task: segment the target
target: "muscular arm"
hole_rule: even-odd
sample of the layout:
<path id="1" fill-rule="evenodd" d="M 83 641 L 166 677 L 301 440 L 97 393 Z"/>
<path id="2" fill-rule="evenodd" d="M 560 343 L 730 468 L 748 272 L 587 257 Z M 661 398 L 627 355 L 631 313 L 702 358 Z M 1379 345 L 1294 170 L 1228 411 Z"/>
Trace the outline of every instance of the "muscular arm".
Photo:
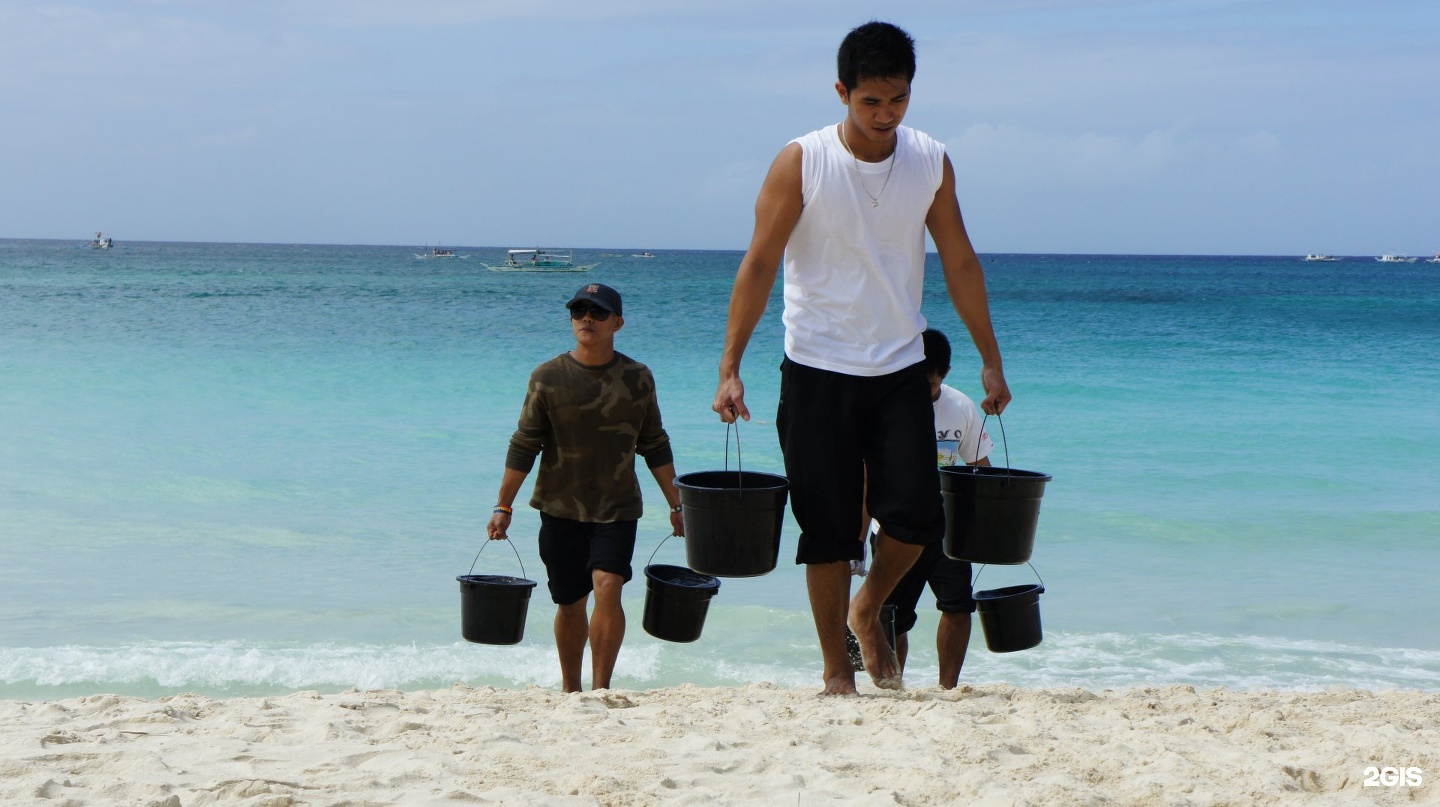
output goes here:
<path id="1" fill-rule="evenodd" d="M 994 333 L 989 311 L 983 269 L 966 232 L 955 190 L 955 179 L 952 165 L 947 154 L 944 161 L 942 182 L 926 218 L 926 225 L 936 246 L 940 258 L 948 292 L 955 310 L 965 325 L 982 359 L 981 381 L 987 395 L 980 407 L 989 414 L 1000 414 L 1012 398 L 1004 376 L 1000 351 Z"/>
<path id="2" fill-rule="evenodd" d="M 799 218 L 802 208 L 801 173 L 802 149 L 793 142 L 783 149 L 772 164 L 757 199 L 755 212 L 756 222 L 751 242 L 737 272 L 727 317 L 726 338 L 719 369 L 719 383 L 712 409 L 718 413 L 723 422 L 734 422 L 736 418 L 751 419 L 744 401 L 744 388 L 739 375 L 741 360 L 749 341 L 765 310 L 776 279 L 786 244 Z"/>

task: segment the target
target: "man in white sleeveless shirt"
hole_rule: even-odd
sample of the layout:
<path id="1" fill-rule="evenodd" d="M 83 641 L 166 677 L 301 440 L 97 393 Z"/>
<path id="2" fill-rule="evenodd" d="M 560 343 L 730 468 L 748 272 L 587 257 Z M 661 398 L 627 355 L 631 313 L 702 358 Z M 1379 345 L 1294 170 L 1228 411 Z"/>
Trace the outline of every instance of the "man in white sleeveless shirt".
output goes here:
<path id="1" fill-rule="evenodd" d="M 791 488 L 791 509 L 802 532 L 795 562 L 805 563 L 805 579 L 824 663 L 825 695 L 855 695 L 855 673 L 844 647 L 847 623 L 860 641 L 866 670 L 878 687 L 900 689 L 900 667 L 880 628 L 880 605 L 927 544 L 942 539 L 945 528 L 935 456 L 935 425 L 920 333 L 927 327 L 919 308 L 924 278 L 924 232 L 935 242 L 949 295 L 981 355 L 986 413 L 1004 410 L 1010 399 L 985 295 L 985 276 L 961 218 L 953 170 L 942 143 L 899 124 L 909 106 L 914 67 L 914 39 L 892 24 L 872 22 L 852 30 L 839 47 L 835 88 L 846 111 L 844 121 L 792 141 L 777 156 L 755 202 L 755 230 L 734 282 L 714 409 L 725 423 L 748 418 L 739 363 L 769 298 L 782 257 L 785 267 L 785 360 L 780 368 L 780 401 L 776 422 Z M 850 598 L 850 564 L 864 549 L 855 537 L 863 496 L 872 515 L 887 527 L 864 585 Z"/>
<path id="2" fill-rule="evenodd" d="M 756 201 L 756 228 L 734 282 L 714 409 L 724 422 L 750 418 L 739 373 L 742 355 L 764 311 L 783 258 L 785 347 L 777 425 L 791 491 L 791 509 L 801 530 L 796 562 L 805 564 L 808 592 L 823 658 L 824 694 L 855 694 L 855 674 L 844 645 L 847 623 L 858 638 L 867 672 L 878 687 L 900 688 L 900 667 L 879 626 L 880 607 L 925 546 L 943 538 L 943 516 L 934 451 L 933 417 L 921 335 L 926 326 L 921 307 L 927 229 L 939 255 L 949 296 L 982 357 L 983 410 L 998 414 L 1011 400 L 989 314 L 982 268 L 965 230 L 956 194 L 953 169 L 941 143 L 900 124 L 908 108 L 915 67 L 913 39 L 892 24 L 872 22 L 850 31 L 838 49 L 836 90 L 847 111 L 843 121 L 790 142 L 773 162 Z M 849 560 L 861 558 L 862 543 L 854 539 L 863 509 L 887 527 L 877 546 L 870 574 L 851 600 Z"/>

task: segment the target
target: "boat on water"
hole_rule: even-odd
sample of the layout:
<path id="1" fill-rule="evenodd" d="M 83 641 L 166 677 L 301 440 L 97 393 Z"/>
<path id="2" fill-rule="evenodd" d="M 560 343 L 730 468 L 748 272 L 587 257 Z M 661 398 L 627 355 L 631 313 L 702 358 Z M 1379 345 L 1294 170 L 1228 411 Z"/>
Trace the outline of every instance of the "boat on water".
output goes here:
<path id="1" fill-rule="evenodd" d="M 1435 263 L 1440 264 L 1440 253 L 1436 253 L 1435 256 L 1425 262 L 1431 263 Z"/>
<path id="2" fill-rule="evenodd" d="M 637 254 L 632 254 L 631 257 L 636 258 L 650 259 L 656 257 L 654 254 L 647 251 Z"/>
<path id="3" fill-rule="evenodd" d="M 1412 263 L 1419 260 L 1415 257 L 1406 256 L 1388 253 L 1376 258 L 1376 261 L 1387 263 Z"/>
<path id="4" fill-rule="evenodd" d="M 457 255 L 454 249 L 437 247 L 431 247 L 428 252 L 415 255 L 418 258 L 424 259 L 435 258 L 448 258 L 463 257 Z"/>
<path id="5" fill-rule="evenodd" d="M 113 245 L 113 239 L 104 235 L 98 230 L 89 245 L 90 249 L 110 249 Z"/>
<path id="6" fill-rule="evenodd" d="M 505 261 L 495 265 L 483 264 L 493 271 L 518 272 L 586 272 L 600 264 L 577 265 L 573 262 L 573 252 L 538 248 L 527 249 L 508 249 Z"/>
<path id="7" fill-rule="evenodd" d="M 1335 262 L 1340 260 L 1338 257 L 1331 255 L 1320 253 L 1307 254 L 1303 260 L 1309 262 Z"/>

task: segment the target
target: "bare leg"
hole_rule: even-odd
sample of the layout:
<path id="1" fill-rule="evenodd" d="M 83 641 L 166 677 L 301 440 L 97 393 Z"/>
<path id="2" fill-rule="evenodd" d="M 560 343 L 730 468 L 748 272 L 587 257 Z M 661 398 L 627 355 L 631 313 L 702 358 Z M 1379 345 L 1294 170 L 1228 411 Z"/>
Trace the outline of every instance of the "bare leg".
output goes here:
<path id="1" fill-rule="evenodd" d="M 937 652 L 939 659 L 939 683 L 942 688 L 952 689 L 958 684 L 958 680 L 965 658 L 971 633 L 971 615 L 967 613 L 942 613 L 937 630 Z"/>
<path id="2" fill-rule="evenodd" d="M 846 651 L 845 634 L 847 608 L 849 601 L 850 573 L 848 560 L 831 563 L 806 565 L 807 588 L 812 612 L 822 653 L 824 688 L 822 695 L 856 695 L 855 676 Z"/>
<path id="3" fill-rule="evenodd" d="M 882 531 L 877 540 L 874 561 L 869 573 L 849 604 L 848 623 L 860 643 L 866 670 L 877 687 L 885 689 L 900 689 L 902 685 L 901 669 L 893 649 L 889 646 L 879 619 L 880 610 L 889 594 L 919 556 L 923 546 L 901 543 Z"/>
<path id="4" fill-rule="evenodd" d="M 908 632 L 898 634 L 896 638 L 896 645 L 895 650 L 900 671 L 903 674 L 908 653 Z"/>
<path id="5" fill-rule="evenodd" d="M 608 689 L 626 628 L 626 622 L 621 600 L 621 591 L 625 580 L 620 575 L 596 569 L 592 571 L 595 599 L 595 604 L 590 631 L 590 645 L 592 660 L 592 689 Z"/>
<path id="6" fill-rule="evenodd" d="M 581 679 L 581 670 L 584 652 L 589 633 L 589 626 L 587 616 L 588 595 L 573 603 L 558 606 L 554 623 L 554 631 L 562 675 L 562 689 L 566 692 L 578 692 L 582 690 Z"/>

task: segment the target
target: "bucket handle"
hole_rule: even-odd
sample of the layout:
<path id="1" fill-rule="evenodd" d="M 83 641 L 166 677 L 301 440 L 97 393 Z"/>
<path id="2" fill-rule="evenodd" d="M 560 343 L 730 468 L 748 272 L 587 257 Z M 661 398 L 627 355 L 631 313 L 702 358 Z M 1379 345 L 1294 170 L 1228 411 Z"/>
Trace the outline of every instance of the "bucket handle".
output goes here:
<path id="1" fill-rule="evenodd" d="M 983 570 L 987 564 L 981 564 L 979 569 L 976 571 L 974 579 L 972 583 L 972 592 L 977 586 L 979 577 Z M 1043 579 L 1033 565 L 1034 564 L 1027 561 L 1026 565 L 1030 566 L 1032 571 L 1040 581 L 1040 587 L 1041 591 L 1044 591 L 1044 586 Z"/>
<path id="2" fill-rule="evenodd" d="M 727 424 L 726 429 L 725 462 L 725 466 L 724 470 L 728 473 L 729 446 L 731 429 L 734 429 L 737 464 L 737 494 L 743 494 L 743 467 L 740 444 L 738 420 Z"/>
<path id="3" fill-rule="evenodd" d="M 1010 460 L 1008 452 L 1008 440 L 1006 437 L 1001 416 L 997 412 L 996 417 L 1002 433 L 1002 443 L 1004 450 L 1006 461 L 1006 470 L 1008 474 L 1010 470 Z M 984 436 L 984 429 L 985 425 L 988 420 L 989 415 L 987 412 L 982 419 L 981 435 Z M 977 437 L 975 462 L 979 462 L 980 441 Z"/>
<path id="4" fill-rule="evenodd" d="M 1001 487 L 1008 486 L 1012 478 L 1010 458 L 1008 452 L 1008 442 L 1003 425 L 1003 420 L 997 412 L 996 417 L 1001 429 L 1002 437 L 1002 444 L 1004 448 L 1005 458 L 1005 467 L 1006 475 L 1000 481 Z M 988 412 L 982 419 L 981 436 L 985 434 L 984 428 L 989 416 Z M 980 442 L 977 437 L 976 456 L 975 462 L 978 462 L 979 458 Z"/>
<path id="5" fill-rule="evenodd" d="M 652 554 L 647 562 L 647 566 L 651 565 L 655 556 L 658 551 L 671 537 L 675 537 L 675 533 L 672 533 L 662 540 L 652 552 Z"/>
<path id="6" fill-rule="evenodd" d="M 474 559 L 470 568 L 469 574 L 473 574 L 475 563 L 478 562 L 478 558 L 485 548 L 491 543 L 493 539 L 488 539 L 483 542 Z M 529 579 L 523 565 L 523 561 L 512 543 L 507 539 L 503 539 L 510 544 L 520 566 L 523 578 Z"/>

